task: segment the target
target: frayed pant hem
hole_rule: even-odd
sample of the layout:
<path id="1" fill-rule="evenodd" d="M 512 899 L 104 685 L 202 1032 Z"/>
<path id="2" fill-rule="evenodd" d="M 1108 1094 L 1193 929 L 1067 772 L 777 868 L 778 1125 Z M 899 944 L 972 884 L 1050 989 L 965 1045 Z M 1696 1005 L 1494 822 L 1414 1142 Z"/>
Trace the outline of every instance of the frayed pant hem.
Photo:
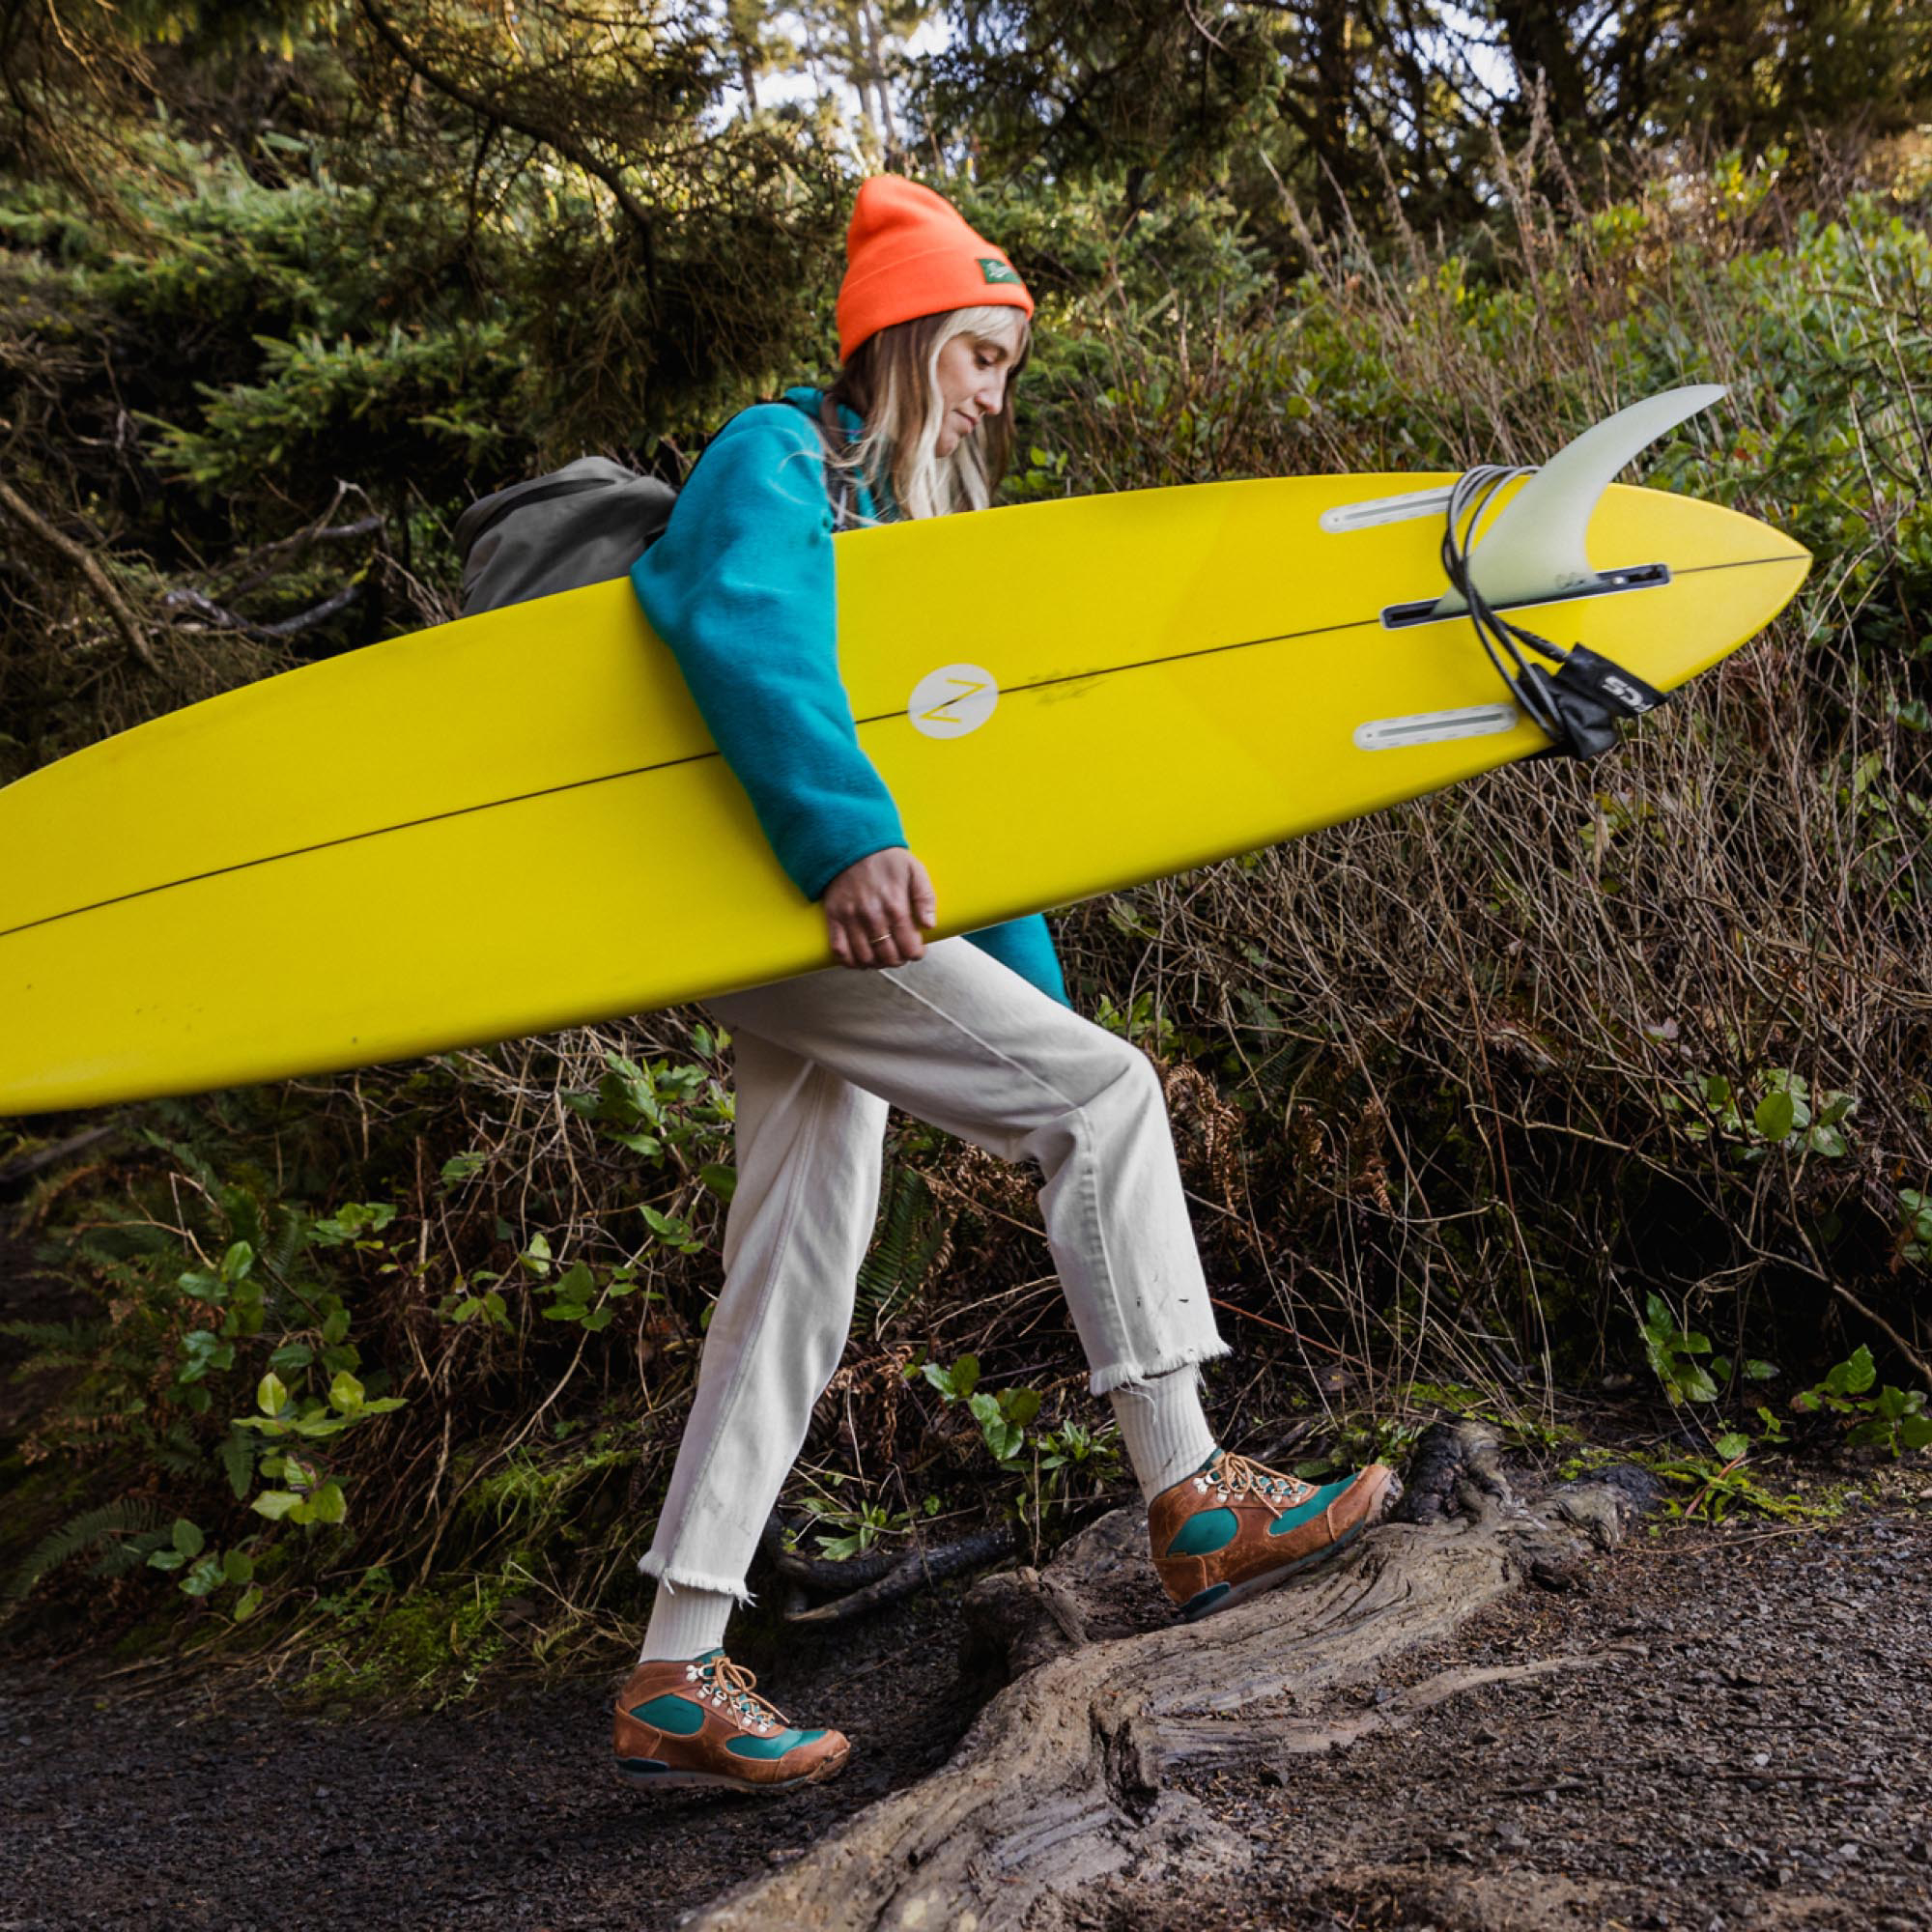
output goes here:
<path id="1" fill-rule="evenodd" d="M 1232 1344 L 1217 1336 L 1211 1342 L 1191 1346 L 1146 1363 L 1119 1363 L 1093 1370 L 1090 1377 L 1090 1392 L 1097 1396 L 1107 1394 L 1117 1389 L 1141 1385 L 1149 1378 L 1233 1353 Z"/>
<path id="2" fill-rule="evenodd" d="M 639 1559 L 638 1568 L 673 1594 L 680 1588 L 729 1594 L 737 1604 L 749 1607 L 756 1603 L 742 1579 L 733 1579 L 668 1564 L 666 1558 L 654 1548 Z"/>

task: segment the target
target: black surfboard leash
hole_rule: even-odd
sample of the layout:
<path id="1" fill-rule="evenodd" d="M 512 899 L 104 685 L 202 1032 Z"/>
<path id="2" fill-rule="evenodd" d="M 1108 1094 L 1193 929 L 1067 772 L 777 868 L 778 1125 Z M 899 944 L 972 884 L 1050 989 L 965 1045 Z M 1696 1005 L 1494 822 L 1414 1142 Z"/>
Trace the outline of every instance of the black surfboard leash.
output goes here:
<path id="1" fill-rule="evenodd" d="M 1617 742 L 1617 721 L 1640 717 L 1662 702 L 1665 696 L 1629 670 L 1581 645 L 1562 646 L 1498 613 L 1475 585 L 1471 565 L 1475 531 L 1489 503 L 1505 484 L 1536 473 L 1532 469 L 1480 465 L 1461 474 L 1450 492 L 1440 555 L 1449 582 L 1467 604 L 1467 614 L 1490 660 L 1518 701 L 1552 743 L 1531 756 L 1596 757 Z M 1553 673 L 1524 655 L 1526 650 L 1558 667 Z"/>

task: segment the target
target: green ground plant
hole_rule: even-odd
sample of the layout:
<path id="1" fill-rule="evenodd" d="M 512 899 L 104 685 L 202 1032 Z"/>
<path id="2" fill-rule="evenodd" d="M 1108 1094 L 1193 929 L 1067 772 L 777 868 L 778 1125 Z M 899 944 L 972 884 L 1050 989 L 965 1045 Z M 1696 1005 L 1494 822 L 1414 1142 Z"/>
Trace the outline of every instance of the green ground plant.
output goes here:
<path id="1" fill-rule="evenodd" d="M 1747 1463 L 1751 1446 L 1747 1438 L 1733 1433 L 1719 1436 L 1714 1454 L 1657 1458 L 1648 1464 L 1674 1487 L 1662 1503 L 1666 1516 L 1683 1520 L 1718 1523 L 1738 1513 L 1750 1512 L 1791 1521 L 1835 1515 L 1833 1506 L 1815 1502 L 1795 1492 L 1774 1490 Z"/>
<path id="2" fill-rule="evenodd" d="M 922 1519 L 935 1517 L 943 1506 L 939 1496 L 927 1493 L 919 1511 L 904 1509 L 895 1511 L 876 1499 L 861 1497 L 846 1502 L 837 1493 L 846 1481 L 845 1472 L 834 1470 L 826 1478 L 827 1487 L 807 1494 L 800 1504 L 811 1521 L 814 1541 L 826 1561 L 840 1561 L 868 1551 L 883 1538 L 911 1538 Z M 787 1548 L 797 1548 L 797 1534 L 787 1531 Z"/>
<path id="3" fill-rule="evenodd" d="M 1096 1429 L 1068 1418 L 1055 1428 L 1035 1428 L 1043 1402 L 1039 1390 L 1024 1387 L 989 1391 L 980 1386 L 980 1358 L 966 1353 L 947 1367 L 931 1360 L 907 1364 L 906 1375 L 921 1374 L 947 1405 L 960 1404 L 977 1423 L 985 1450 L 1002 1471 L 1021 1481 L 1010 1507 L 1021 1521 L 1033 1523 L 1037 1535 L 1045 1519 L 1102 1493 L 1122 1476 L 1123 1452 L 1117 1425 L 1110 1422 Z"/>
<path id="4" fill-rule="evenodd" d="M 1792 1398 L 1791 1407 L 1804 1413 L 1825 1413 L 1840 1418 L 1850 1443 L 1885 1448 L 1895 1461 L 1908 1451 L 1932 1447 L 1932 1415 L 1926 1414 L 1926 1392 L 1922 1389 L 1906 1390 L 1880 1382 L 1870 1349 L 1861 1343 L 1849 1359 L 1834 1366 L 1822 1380 Z"/>

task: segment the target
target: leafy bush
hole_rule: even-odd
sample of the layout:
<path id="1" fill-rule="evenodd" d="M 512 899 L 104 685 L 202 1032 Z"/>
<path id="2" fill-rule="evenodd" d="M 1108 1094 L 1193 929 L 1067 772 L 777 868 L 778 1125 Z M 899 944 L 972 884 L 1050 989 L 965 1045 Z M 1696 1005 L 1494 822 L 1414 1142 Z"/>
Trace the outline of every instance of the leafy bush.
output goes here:
<path id="1" fill-rule="evenodd" d="M 1895 1459 L 1906 1451 L 1932 1447 L 1932 1417 L 1926 1411 L 1926 1392 L 1922 1389 L 1903 1390 L 1889 1384 L 1879 1385 L 1876 1365 L 1868 1348 L 1861 1343 L 1847 1361 L 1835 1365 L 1819 1383 L 1793 1398 L 1791 1406 L 1804 1412 L 1826 1412 L 1842 1418 L 1850 1442 L 1886 1448 Z"/>

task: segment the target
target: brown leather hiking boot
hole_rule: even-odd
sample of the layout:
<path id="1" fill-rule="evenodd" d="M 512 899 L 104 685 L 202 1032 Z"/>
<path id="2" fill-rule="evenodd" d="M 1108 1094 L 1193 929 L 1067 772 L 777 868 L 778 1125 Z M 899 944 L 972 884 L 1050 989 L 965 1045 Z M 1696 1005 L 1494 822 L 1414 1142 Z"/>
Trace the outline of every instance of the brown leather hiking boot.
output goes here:
<path id="1" fill-rule="evenodd" d="M 618 1772 L 632 1781 L 657 1788 L 714 1784 L 768 1794 L 831 1779 L 842 1770 L 851 1751 L 847 1739 L 835 1729 L 795 1730 L 768 1700 L 754 1691 L 754 1675 L 716 1648 L 690 1660 L 652 1660 L 639 1663 L 620 1691 L 614 1710 L 613 1742 Z"/>
<path id="2" fill-rule="evenodd" d="M 1155 1571 L 1185 1620 L 1195 1620 L 1272 1587 L 1339 1550 L 1380 1516 L 1399 1491 L 1393 1471 L 1379 1463 L 1320 1488 L 1218 1447 L 1200 1469 L 1156 1494 L 1150 1507 L 1149 1523 Z"/>

